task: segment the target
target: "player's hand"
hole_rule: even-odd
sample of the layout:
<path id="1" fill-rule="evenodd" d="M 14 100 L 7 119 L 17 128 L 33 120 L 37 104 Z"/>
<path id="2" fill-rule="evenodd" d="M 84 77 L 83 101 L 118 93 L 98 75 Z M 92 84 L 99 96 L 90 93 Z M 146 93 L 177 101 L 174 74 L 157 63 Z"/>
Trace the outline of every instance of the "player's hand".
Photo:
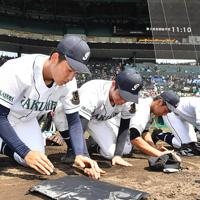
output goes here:
<path id="1" fill-rule="evenodd" d="M 75 162 L 74 160 L 75 165 L 84 169 L 84 168 L 88 168 L 87 169 L 83 171 L 90 176 L 90 177 L 96 177 L 94 178 L 98 177 L 99 179 L 101 174 L 105 174 L 105 170 L 104 172 L 101 168 L 100 169 L 96 161 L 93 160 L 85 156 L 79 155 L 78 154 L 75 158 Z"/>
<path id="2" fill-rule="evenodd" d="M 25 157 L 24 159 L 27 165 L 39 172 L 39 173 L 49 175 L 54 172 L 54 167 L 53 165 L 44 153 L 37 151 L 30 151 Z"/>
<path id="3" fill-rule="evenodd" d="M 175 150 L 168 150 L 167 148 L 163 147 L 162 151 L 163 149 L 162 155 L 170 153 L 176 158 L 176 161 L 177 159 L 180 163 L 182 161 L 180 157 L 180 156 L 177 155 L 174 151 Z"/>
<path id="4" fill-rule="evenodd" d="M 174 151 L 172 154 L 177 161 L 182 162 L 180 155 L 179 157 Z"/>
<path id="5" fill-rule="evenodd" d="M 162 145 L 156 145 L 156 149 L 160 150 L 161 151 L 169 151 L 167 148 Z"/>
<path id="6" fill-rule="evenodd" d="M 112 159 L 112 165 L 116 165 L 127 166 L 131 166 L 133 165 L 129 163 L 123 159 L 121 158 L 123 157 L 118 156 L 114 156 Z"/>
<path id="7" fill-rule="evenodd" d="M 100 168 L 99 167 L 96 161 L 95 161 L 88 157 L 81 155 L 77 155 L 75 158 L 75 159 L 74 163 L 78 166 L 82 167 L 83 168 L 89 167 L 94 169 L 98 172 L 101 173 L 105 173 L 105 171 L 104 171 Z"/>
<path id="8" fill-rule="evenodd" d="M 169 151 L 171 150 L 167 150 L 161 153 L 164 153 L 162 155 L 170 153 L 174 156 L 177 161 L 181 162 L 182 161 L 180 157 L 180 156 L 177 155 L 174 151 L 174 150 Z"/>
<path id="9" fill-rule="evenodd" d="M 84 171 L 84 173 L 88 175 L 90 177 L 94 179 L 99 179 L 101 175 L 100 173 L 96 172 L 97 171 L 92 168 L 85 168 Z"/>
<path id="10" fill-rule="evenodd" d="M 62 137 L 60 135 L 56 134 L 54 135 L 53 135 L 47 138 L 47 140 L 50 140 L 48 141 L 53 142 L 61 146 L 64 145 L 64 141 Z"/>

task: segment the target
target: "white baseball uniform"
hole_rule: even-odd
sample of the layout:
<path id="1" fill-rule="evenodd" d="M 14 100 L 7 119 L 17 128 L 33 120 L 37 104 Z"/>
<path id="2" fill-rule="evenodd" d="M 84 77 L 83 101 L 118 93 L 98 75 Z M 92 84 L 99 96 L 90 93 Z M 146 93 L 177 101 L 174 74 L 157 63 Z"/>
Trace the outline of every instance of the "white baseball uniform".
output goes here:
<path id="1" fill-rule="evenodd" d="M 100 151 L 101 155 L 109 159 L 113 157 L 115 152 L 117 136 L 120 123 L 120 118 L 126 119 L 130 118 L 132 114 L 129 110 L 131 110 L 131 102 L 128 102 L 122 105 L 118 105 L 112 106 L 109 99 L 109 92 L 112 82 L 113 81 L 99 80 L 93 80 L 87 82 L 80 87 L 79 92 L 81 107 L 79 113 L 81 116 L 89 120 L 88 127 L 88 131 L 100 147 Z M 59 131 L 63 131 L 68 129 L 67 121 L 64 117 L 64 112 L 62 111 L 63 107 L 59 104 L 56 109 L 54 119 L 55 124 Z M 124 154 L 128 154 L 131 150 L 132 147 L 130 143 L 125 145 Z"/>
<path id="2" fill-rule="evenodd" d="M 153 120 L 153 116 L 150 111 L 150 106 L 153 100 L 151 97 L 147 97 L 149 98 L 139 99 L 139 103 L 137 104 L 136 111 L 131 118 L 129 128 L 136 128 L 139 132 L 141 136 L 144 130 L 149 130 L 151 124 Z"/>
<path id="3" fill-rule="evenodd" d="M 196 142 L 197 140 L 196 134 L 194 130 L 194 125 L 199 131 L 200 129 L 200 97 L 181 97 L 180 100 L 179 104 L 174 113 L 170 113 L 166 115 L 168 116 L 163 116 L 164 121 L 171 131 L 175 137 L 175 141 L 173 138 L 173 143 L 177 148 L 181 147 L 181 144 L 184 144 L 192 142 Z"/>
<path id="4" fill-rule="evenodd" d="M 45 83 L 43 77 L 43 65 L 48 56 L 39 54 L 33 54 L 25 56 L 19 58 L 10 60 L 3 65 L 0 69 L 0 104 L 10 109 L 10 112 L 8 116 L 8 120 L 16 132 L 19 138 L 32 150 L 37 150 L 43 152 L 45 151 L 44 147 L 44 143 L 40 128 L 36 119 L 37 116 L 42 113 L 48 112 L 55 109 L 57 104 L 58 99 L 64 107 L 66 113 L 70 113 L 74 112 L 79 109 L 79 105 L 73 104 L 73 92 L 77 91 L 76 81 L 75 79 L 67 84 L 62 86 L 58 86 L 54 83 L 52 87 L 48 88 Z M 24 164 L 23 159 L 19 155 L 15 153 L 14 157 L 19 164 Z"/>
<path id="5" fill-rule="evenodd" d="M 122 105 L 116 105 L 112 106 L 110 102 L 109 95 L 109 91 L 111 87 L 112 81 L 98 80 L 93 80 L 84 84 L 79 90 L 81 104 L 81 108 L 79 112 L 80 115 L 89 120 L 88 126 L 88 130 L 91 135 L 100 147 L 100 151 L 101 155 L 109 159 L 113 157 L 115 152 L 116 144 L 120 122 L 120 118 L 128 119 L 132 116 L 131 107 L 132 102 L 128 102 Z M 126 145 L 123 153 L 126 154 L 130 152 L 132 147 L 130 143 Z"/>

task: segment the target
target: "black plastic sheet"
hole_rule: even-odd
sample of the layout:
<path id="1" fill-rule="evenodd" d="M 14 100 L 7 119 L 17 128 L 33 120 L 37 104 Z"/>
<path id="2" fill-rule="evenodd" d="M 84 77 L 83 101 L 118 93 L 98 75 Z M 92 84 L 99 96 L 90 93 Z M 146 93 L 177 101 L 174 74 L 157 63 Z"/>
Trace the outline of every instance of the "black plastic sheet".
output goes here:
<path id="1" fill-rule="evenodd" d="M 32 187 L 29 191 L 32 192 L 39 192 L 39 193 L 49 197 L 52 199 L 61 200 L 69 200 L 67 199 L 74 200 L 123 200 L 141 200 L 146 198 L 148 194 L 148 193 L 128 188 L 122 187 L 108 183 L 91 179 L 87 177 L 81 176 L 66 176 L 55 180 L 51 180 L 43 181 L 39 184 Z"/>

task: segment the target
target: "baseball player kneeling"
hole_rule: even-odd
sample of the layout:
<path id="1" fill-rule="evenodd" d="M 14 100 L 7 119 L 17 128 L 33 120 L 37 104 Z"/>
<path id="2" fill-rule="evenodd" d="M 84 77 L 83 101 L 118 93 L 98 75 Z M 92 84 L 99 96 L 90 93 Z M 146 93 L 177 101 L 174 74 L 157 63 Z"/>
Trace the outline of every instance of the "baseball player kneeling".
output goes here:
<path id="1" fill-rule="evenodd" d="M 93 139 L 99 146 L 101 155 L 108 159 L 112 159 L 112 165 L 117 164 L 126 166 L 130 166 L 129 163 L 122 159 L 121 155 L 123 154 L 124 147 L 119 149 L 116 145 L 119 141 L 127 139 L 127 135 L 120 134 L 123 132 L 122 122 L 120 126 L 120 118 L 125 119 L 130 118 L 135 111 L 135 105 L 138 101 L 138 93 L 142 86 L 142 79 L 139 73 L 133 69 L 126 69 L 120 72 L 113 81 L 101 80 L 95 80 L 89 81 L 81 86 L 79 90 L 80 100 L 81 104 L 81 108 L 79 112 L 81 119 L 83 131 L 88 131 Z M 63 121 L 62 107 L 57 107 L 54 120 L 57 128 L 60 126 L 60 131 L 64 138 L 70 137 L 67 135 L 63 134 L 67 128 L 67 121 Z M 75 154 L 79 151 L 83 154 L 88 155 L 87 147 L 82 148 L 80 139 L 81 137 L 74 134 L 70 136 L 73 150 Z M 65 127 L 61 129 L 61 123 L 65 123 Z M 131 144 L 130 147 L 129 152 L 131 149 Z M 116 118 L 112 118 L 116 116 Z"/>
<path id="2" fill-rule="evenodd" d="M 50 175 L 54 169 L 53 165 L 44 153 L 45 153 L 44 142 L 38 122 L 36 118 L 40 114 L 55 110 L 58 100 L 61 102 L 65 109 L 68 119 L 70 130 L 79 130 L 81 126 L 78 111 L 78 105 L 73 102 L 74 94 L 72 93 L 77 91 L 76 81 L 74 77 L 77 72 L 86 73 L 90 73 L 86 65 L 90 54 L 90 50 L 86 42 L 77 36 L 67 36 L 59 43 L 55 51 L 49 56 L 38 54 L 34 54 L 7 61 L 0 69 L 0 147 L 1 153 L 5 154 L 13 158 L 22 165 L 31 167 L 43 174 Z M 88 164 L 99 173 L 100 171 L 97 164 L 90 159 L 80 154 L 76 156 L 76 163 L 82 166 Z"/>
<path id="3" fill-rule="evenodd" d="M 171 112 L 174 107 L 176 107 L 179 102 L 179 97 L 171 90 L 162 93 L 154 98 L 150 97 L 145 99 L 140 99 L 139 102 L 138 106 L 135 113 L 132 117 L 130 121 L 129 129 L 130 131 L 130 137 L 131 143 L 137 147 L 143 152 L 151 156 L 155 156 L 158 157 L 162 155 L 167 153 L 171 153 L 171 151 L 168 151 L 166 148 L 162 147 L 156 146 L 153 141 L 150 133 L 149 130 L 151 124 L 154 116 L 165 116 L 170 112 Z"/>
<path id="4" fill-rule="evenodd" d="M 189 153 L 194 153 L 198 155 L 200 155 L 200 148 L 195 148 L 195 144 L 197 141 L 197 136 L 195 131 L 195 127 L 199 132 L 200 130 L 200 97 L 180 97 L 180 101 L 177 107 L 178 108 L 173 109 L 173 112 L 169 113 L 165 116 L 163 116 L 164 121 L 165 123 L 169 128 L 171 132 L 172 133 L 166 132 L 168 133 L 165 133 L 161 131 L 153 134 L 153 138 L 155 143 L 159 140 L 165 141 L 166 142 L 175 148 L 180 148 L 188 144 L 192 144 L 187 147 L 189 148 L 191 147 L 190 151 L 192 151 Z"/>

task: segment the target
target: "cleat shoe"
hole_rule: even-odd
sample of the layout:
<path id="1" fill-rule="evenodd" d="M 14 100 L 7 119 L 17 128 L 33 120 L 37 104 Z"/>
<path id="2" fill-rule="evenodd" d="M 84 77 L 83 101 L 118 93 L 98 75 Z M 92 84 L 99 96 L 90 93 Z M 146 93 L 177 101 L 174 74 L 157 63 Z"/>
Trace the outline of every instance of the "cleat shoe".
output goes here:
<path id="1" fill-rule="evenodd" d="M 197 136 L 197 141 L 200 142 L 200 133 L 198 131 Z"/>
<path id="2" fill-rule="evenodd" d="M 200 156 L 200 142 L 192 142 L 190 143 L 191 147 L 192 150 L 195 155 Z"/>
<path id="3" fill-rule="evenodd" d="M 88 151 L 90 155 L 100 153 L 100 149 L 99 145 L 95 142 L 93 138 L 90 136 L 86 141 L 86 146 L 87 144 Z"/>
<path id="4" fill-rule="evenodd" d="M 64 145 L 64 141 L 62 137 L 63 136 L 61 136 L 58 134 L 54 134 L 51 136 L 46 138 L 46 146 L 60 146 Z"/>
<path id="5" fill-rule="evenodd" d="M 183 144 L 179 150 L 179 151 L 178 153 L 183 156 L 200 156 L 200 143 L 196 142 L 190 142 L 192 143 L 184 144 Z"/>
<path id="6" fill-rule="evenodd" d="M 151 136 L 154 143 L 155 144 L 159 141 L 159 137 L 158 139 L 157 135 L 163 132 L 162 131 L 161 129 L 156 129 L 158 128 L 154 129 Z"/>
<path id="7" fill-rule="evenodd" d="M 74 153 L 72 149 L 69 149 L 65 155 L 61 157 L 61 162 L 63 163 L 70 164 L 74 163 L 75 157 Z"/>

